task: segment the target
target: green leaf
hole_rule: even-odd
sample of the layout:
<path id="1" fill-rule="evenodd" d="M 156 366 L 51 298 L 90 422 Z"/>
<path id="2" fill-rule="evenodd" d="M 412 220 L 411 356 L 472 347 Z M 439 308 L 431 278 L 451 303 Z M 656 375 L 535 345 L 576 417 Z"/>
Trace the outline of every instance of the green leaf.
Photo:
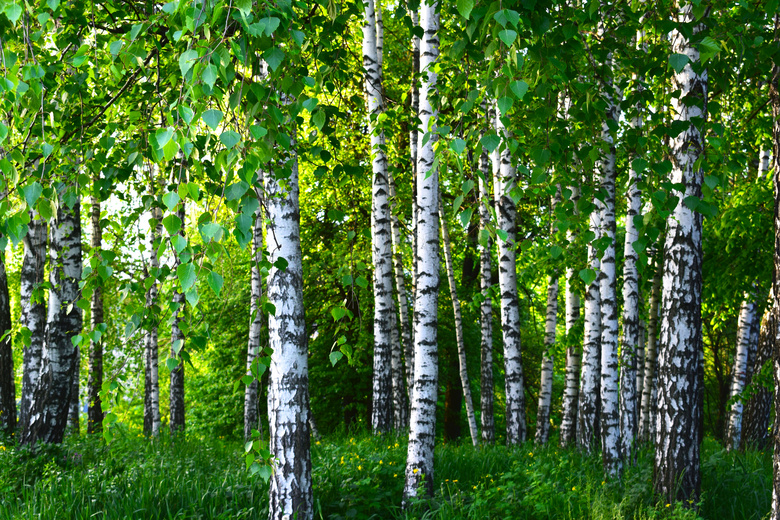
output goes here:
<path id="1" fill-rule="evenodd" d="M 177 357 L 182 348 L 184 344 L 184 340 L 183 339 L 179 339 L 173 342 L 171 348 Z"/>
<path id="2" fill-rule="evenodd" d="M 227 201 L 235 200 L 240 199 L 249 188 L 249 184 L 243 181 L 239 181 L 239 182 L 232 184 L 226 188 L 225 193 L 225 197 Z"/>
<path id="3" fill-rule="evenodd" d="M 236 8 L 240 11 L 243 16 L 246 17 L 250 15 L 252 10 L 252 0 L 236 0 L 235 4 Z"/>
<path id="4" fill-rule="evenodd" d="M 640 174 L 646 170 L 649 165 L 648 161 L 640 157 L 636 157 L 632 162 L 632 167 L 634 171 Z"/>
<path id="5" fill-rule="evenodd" d="M 223 112 L 215 109 L 205 111 L 201 116 L 201 118 L 212 130 L 216 130 L 223 117 Z"/>
<path id="6" fill-rule="evenodd" d="M 1 122 L 0 123 L 0 144 L 6 138 L 8 134 L 8 130 L 6 126 Z"/>
<path id="7" fill-rule="evenodd" d="M 333 316 L 334 321 L 338 321 L 346 315 L 346 311 L 344 308 L 340 307 L 333 307 L 331 310 L 332 318 Z"/>
<path id="8" fill-rule="evenodd" d="M 166 361 L 166 365 L 169 371 L 173 371 L 178 365 L 179 364 L 179 360 L 175 358 L 168 358 Z"/>
<path id="9" fill-rule="evenodd" d="M 719 182 L 719 177 L 712 175 L 707 175 L 709 176 L 705 176 L 704 181 L 707 186 L 711 189 L 715 189 L 718 186 Z"/>
<path id="10" fill-rule="evenodd" d="M 191 49 L 184 52 L 179 58 L 179 64 L 182 76 L 186 76 L 191 69 L 194 65 L 194 61 L 198 59 L 198 55 L 197 50 Z"/>
<path id="11" fill-rule="evenodd" d="M 276 71 L 276 70 L 284 59 L 285 53 L 280 49 L 276 48 L 272 48 L 264 51 L 263 58 L 265 59 L 272 71 Z"/>
<path id="12" fill-rule="evenodd" d="M 182 287 L 186 291 L 190 289 L 195 283 L 197 277 L 196 272 L 196 268 L 191 262 L 180 264 L 177 268 L 177 276 Z"/>
<path id="13" fill-rule="evenodd" d="M 210 287 L 214 292 L 217 297 L 219 298 L 221 290 L 223 286 L 223 277 L 219 274 L 213 271 L 211 271 L 208 276 L 207 281 Z"/>
<path id="14" fill-rule="evenodd" d="M 184 105 L 180 105 L 177 110 L 179 115 L 184 121 L 188 126 L 192 121 L 194 117 L 194 111 L 190 108 Z"/>
<path id="15" fill-rule="evenodd" d="M 698 45 L 702 62 L 705 62 L 711 59 L 720 52 L 721 49 L 718 43 L 710 37 L 706 36 Z"/>
<path id="16" fill-rule="evenodd" d="M 670 55 L 669 60 L 670 64 L 678 75 L 683 69 L 690 61 L 689 57 L 684 54 L 675 53 L 675 54 Z"/>
<path id="17" fill-rule="evenodd" d="M 550 249 L 550 253 L 553 259 L 557 258 L 563 253 L 563 249 L 559 246 L 557 245 L 553 245 Z"/>
<path id="18" fill-rule="evenodd" d="M 358 276 L 355 280 L 355 284 L 364 289 L 368 288 L 368 282 L 366 278 L 362 276 Z"/>
<path id="19" fill-rule="evenodd" d="M 459 155 L 464 151 L 466 146 L 466 142 L 462 139 L 458 138 L 454 140 L 453 140 L 451 144 L 450 143 L 450 148 L 457 154 Z"/>
<path id="20" fill-rule="evenodd" d="M 204 242 L 209 242 L 213 238 L 218 241 L 221 239 L 223 227 L 218 224 L 213 222 L 209 222 L 201 227 L 200 231 L 203 238 Z"/>
<path id="21" fill-rule="evenodd" d="M 28 207 L 32 208 L 41 195 L 43 191 L 41 184 L 35 181 L 30 184 L 22 188 L 23 193 L 28 206 Z"/>
<path id="22" fill-rule="evenodd" d="M 472 10 L 474 6 L 474 0 L 457 0 L 457 8 L 459 12 L 463 18 L 468 19 Z"/>
<path id="23" fill-rule="evenodd" d="M 343 354 L 339 351 L 334 351 L 329 354 L 329 359 L 332 364 L 332 366 L 335 366 L 339 360 L 343 359 Z"/>
<path id="24" fill-rule="evenodd" d="M 230 130 L 222 133 L 219 138 L 220 140 L 227 149 L 230 149 L 236 146 L 241 140 L 240 135 L 234 131 Z"/>
<path id="25" fill-rule="evenodd" d="M 501 240 L 505 242 L 508 240 L 508 234 L 505 230 L 499 229 L 497 229 L 496 232 L 497 237 Z"/>
<path id="26" fill-rule="evenodd" d="M 22 12 L 22 7 L 19 5 L 10 3 L 5 6 L 4 11 L 9 20 L 15 25 L 21 16 Z"/>
<path id="27" fill-rule="evenodd" d="M 173 211 L 174 208 L 178 205 L 181 200 L 180 196 L 175 192 L 172 191 L 165 194 L 162 198 L 163 202 L 169 211 Z"/>
<path id="28" fill-rule="evenodd" d="M 500 111 L 501 115 L 506 115 L 512 107 L 513 103 L 513 98 L 506 96 L 498 99 L 497 104 Z"/>
<path id="29" fill-rule="evenodd" d="M 174 131 L 173 127 L 169 127 L 165 128 L 166 129 L 161 128 L 156 131 L 155 135 L 155 139 L 157 143 L 159 149 L 163 149 L 166 144 L 171 140 Z"/>
<path id="30" fill-rule="evenodd" d="M 267 133 L 267 129 L 259 125 L 254 124 L 250 128 L 250 132 L 255 139 L 260 139 L 266 135 Z"/>
<path id="31" fill-rule="evenodd" d="M 579 273 L 580 278 L 585 282 L 586 286 L 591 284 L 596 278 L 596 272 L 592 269 L 582 269 Z"/>
<path id="32" fill-rule="evenodd" d="M 180 218 L 176 215 L 169 215 L 163 219 L 162 223 L 169 235 L 173 235 L 177 233 L 181 228 L 182 222 Z"/>
<path id="33" fill-rule="evenodd" d="M 485 134 L 480 140 L 483 147 L 488 153 L 492 153 L 500 144 L 500 139 L 497 134 L 492 133 L 490 134 Z"/>
<path id="34" fill-rule="evenodd" d="M 215 64 L 209 64 L 203 72 L 202 76 L 202 80 L 209 86 L 209 88 L 213 89 L 216 82 L 217 76 L 217 70 Z"/>
<path id="35" fill-rule="evenodd" d="M 529 86 L 526 82 L 522 80 L 514 81 L 510 84 L 510 89 L 515 95 L 518 100 L 522 100 L 529 88 Z"/>
<path id="36" fill-rule="evenodd" d="M 49 157 L 51 154 L 53 150 L 53 146 L 45 142 L 42 145 L 42 152 L 44 156 L 45 157 Z"/>
<path id="37" fill-rule="evenodd" d="M 468 208 L 460 213 L 459 216 L 461 223 L 464 228 L 467 228 L 473 214 L 473 208 Z"/>
<path id="38" fill-rule="evenodd" d="M 314 113 L 312 117 L 312 121 L 318 130 L 322 130 L 326 120 L 326 115 L 325 111 L 321 109 Z"/>
<path id="39" fill-rule="evenodd" d="M 181 253 L 187 246 L 187 242 L 186 238 L 178 234 L 174 234 L 170 239 L 172 245 L 174 249 L 177 254 Z"/>
<path id="40" fill-rule="evenodd" d="M 511 47 L 512 44 L 517 37 L 517 32 L 510 29 L 506 29 L 499 32 L 499 38 L 504 42 L 507 47 Z"/>
<path id="41" fill-rule="evenodd" d="M 265 36 L 272 36 L 280 24 L 280 19 L 276 17 L 268 17 L 260 20 L 259 22 L 265 24 Z"/>

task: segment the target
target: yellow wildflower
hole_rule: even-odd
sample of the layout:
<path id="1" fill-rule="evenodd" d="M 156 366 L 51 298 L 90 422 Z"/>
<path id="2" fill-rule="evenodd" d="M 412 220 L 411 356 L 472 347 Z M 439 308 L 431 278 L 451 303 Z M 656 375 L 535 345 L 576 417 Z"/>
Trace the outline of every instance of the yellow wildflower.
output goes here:
<path id="1" fill-rule="evenodd" d="M 416 474 L 418 471 L 418 469 L 416 468 L 413 469 L 413 474 Z"/>
<path id="2" fill-rule="evenodd" d="M 572 491 L 576 491 L 576 486 L 574 486 L 573 488 L 572 486 Z"/>
<path id="3" fill-rule="evenodd" d="M 362 470 L 362 466 L 360 465 L 358 465 L 358 471 L 361 471 Z"/>
<path id="4" fill-rule="evenodd" d="M 383 464 L 383 460 L 380 459 L 379 464 L 382 465 Z"/>

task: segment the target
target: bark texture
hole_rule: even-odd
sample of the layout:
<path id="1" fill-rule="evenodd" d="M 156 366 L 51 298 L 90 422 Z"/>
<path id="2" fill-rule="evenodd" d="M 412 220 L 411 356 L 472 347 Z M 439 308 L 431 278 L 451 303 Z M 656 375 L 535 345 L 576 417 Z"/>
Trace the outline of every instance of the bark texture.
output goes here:
<path id="1" fill-rule="evenodd" d="M 750 446 L 762 450 L 769 442 L 771 433 L 770 426 L 771 407 L 773 396 L 772 390 L 756 383 L 755 381 L 749 381 L 753 386 L 753 392 L 745 405 L 743 424 L 742 447 L 746 448 Z M 777 315 L 774 310 L 774 303 L 772 299 L 761 321 L 758 347 L 751 372 L 753 378 L 761 371 L 765 364 L 771 360 L 778 332 L 778 322 Z"/>
<path id="2" fill-rule="evenodd" d="M 23 373 L 20 412 L 19 430 L 22 431 L 29 427 L 29 413 L 35 387 L 38 383 L 42 362 L 42 355 L 45 339 L 46 305 L 40 285 L 44 282 L 46 257 L 47 231 L 47 226 L 45 221 L 39 219 L 37 213 L 31 213 L 31 220 L 28 226 L 28 232 L 24 240 L 25 249 L 20 278 L 21 326 L 29 331 L 29 344 L 25 345 L 23 352 Z"/>
<path id="3" fill-rule="evenodd" d="M 550 429 L 550 413 L 552 397 L 552 388 L 554 364 L 553 349 L 556 337 L 556 332 L 559 284 L 557 275 L 552 275 L 549 279 L 547 297 L 544 344 L 545 349 L 542 360 L 536 431 L 535 436 L 535 444 L 542 446 L 548 443 Z"/>
<path id="4" fill-rule="evenodd" d="M 663 264 L 662 251 L 657 251 L 657 257 L 651 293 L 646 346 L 645 350 L 644 379 L 641 403 L 638 438 L 642 443 L 647 443 L 654 439 L 655 431 L 655 418 L 657 387 L 657 350 L 659 307 L 663 274 Z M 662 236 L 660 243 L 664 242 Z"/>
<path id="5" fill-rule="evenodd" d="M 248 340 L 246 364 L 246 374 L 253 379 L 245 388 L 244 399 L 244 440 L 249 441 L 252 437 L 252 430 L 258 428 L 259 409 L 258 394 L 259 382 L 252 370 L 260 351 L 260 337 L 262 326 L 261 302 L 262 298 L 262 282 L 259 265 L 262 260 L 263 243 L 262 224 L 262 212 L 259 206 L 254 215 L 255 220 L 252 247 L 252 254 L 250 308 L 250 322 Z"/>
<path id="6" fill-rule="evenodd" d="M 58 208 L 56 223 L 51 229 L 50 248 L 50 279 L 52 287 L 49 293 L 49 299 L 45 341 L 42 353 L 42 367 L 32 395 L 28 422 L 25 426 L 20 439 L 21 444 L 32 445 L 39 443 L 61 443 L 64 436 L 78 352 L 71 340 L 82 331 L 82 310 L 75 305 L 80 293 L 78 285 L 82 272 L 81 230 L 80 221 L 80 203 L 77 198 L 72 208 L 64 204 Z"/>
<path id="7" fill-rule="evenodd" d="M 400 321 L 400 343 L 394 340 L 393 363 L 394 430 L 399 431 L 407 429 L 409 425 L 409 387 L 411 383 L 406 368 L 413 359 L 413 351 L 411 325 L 406 289 L 406 281 L 403 267 L 400 230 L 402 225 L 395 211 L 396 203 L 395 183 L 392 174 L 388 171 L 391 207 L 391 229 L 393 248 L 393 262 L 398 310 L 398 317 Z M 402 348 L 405 365 L 400 362 L 399 355 Z M 399 327 L 393 327 L 396 332 Z"/>
<path id="8" fill-rule="evenodd" d="M 393 427 L 393 386 L 391 366 L 393 317 L 395 313 L 395 304 L 393 299 L 392 240 L 390 224 L 389 184 L 387 174 L 387 160 L 384 150 L 384 133 L 378 126 L 378 117 L 384 110 L 381 69 L 378 54 L 377 24 L 374 0 L 365 0 L 364 5 L 363 45 L 363 64 L 365 71 L 364 77 L 369 117 L 368 127 L 370 136 L 372 164 L 372 260 L 374 268 L 373 290 L 374 294 L 374 319 L 373 323 L 374 337 L 372 415 L 372 428 L 375 434 L 388 433 Z"/>
<path id="9" fill-rule="evenodd" d="M 770 99 L 773 121 L 773 128 L 772 133 L 773 141 L 772 166 L 775 203 L 774 212 L 774 228 L 775 236 L 773 285 L 772 289 L 775 317 L 780 316 L 780 65 L 774 63 L 772 67 L 769 88 Z M 773 442 L 773 483 L 772 506 L 770 516 L 770 520 L 780 520 L 780 427 L 775 427 L 772 432 Z M 780 388 L 780 338 L 775 336 L 773 355 L 773 373 L 775 388 Z M 774 19 L 774 41 L 776 45 L 780 41 L 780 13 L 776 13 Z M 774 403 L 775 417 L 780 417 L 780 399 L 776 398 Z"/>
<path id="10" fill-rule="evenodd" d="M 157 254 L 162 234 L 162 212 L 160 208 L 154 207 L 152 211 L 152 219 L 150 223 L 149 254 L 149 273 L 152 278 L 152 282 L 146 294 L 146 306 L 150 315 L 150 324 L 145 336 L 145 396 L 144 419 L 144 435 L 149 436 L 156 436 L 160 433 L 161 421 L 159 398 L 159 380 L 158 311 L 159 307 L 157 278 L 160 273 L 160 266 Z"/>
<path id="11" fill-rule="evenodd" d="M 672 110 L 678 121 L 688 123 L 688 127 L 670 142 L 673 167 L 670 181 L 684 185 L 684 189 L 677 193 L 680 201 L 668 218 L 665 244 L 661 330 L 658 360 L 659 365 L 654 476 L 654 490 L 669 503 L 680 501 L 686 508 L 698 503 L 701 488 L 700 457 L 701 425 L 702 410 L 699 397 L 702 386 L 700 367 L 702 347 L 701 315 L 702 215 L 691 210 L 683 201 L 690 197 L 701 197 L 702 172 L 696 164 L 704 148 L 703 126 L 706 116 L 707 70 L 700 68 L 698 50 L 682 32 L 675 30 L 670 35 L 673 52 L 686 55 L 690 62 L 672 78 L 672 90 L 681 92 L 679 98 L 672 98 Z M 689 3 L 679 9 L 677 22 L 689 24 L 695 20 Z M 693 31 L 695 35 L 702 28 L 698 25 Z"/>
<path id="12" fill-rule="evenodd" d="M 303 277 L 300 241 L 300 222 L 297 155 L 293 152 L 286 160 L 281 172 L 275 171 L 266 176 L 267 239 L 271 264 L 283 257 L 287 262 L 287 269 L 271 268 L 266 283 L 269 302 L 275 306 L 275 315 L 268 315 L 269 346 L 272 351 L 268 389 L 269 449 L 276 462 L 270 482 L 270 520 L 287 520 L 297 514 L 297 519 L 310 520 L 313 516 L 310 443 L 308 357 L 303 300 Z M 276 177 L 282 178 L 288 174 L 285 191 Z"/>
<path id="13" fill-rule="evenodd" d="M 99 393 L 102 389 L 103 379 L 103 346 L 101 341 L 91 341 L 90 346 L 87 389 L 88 393 L 87 428 L 88 433 L 95 433 L 102 430 L 103 413 L 101 399 Z M 102 229 L 100 221 L 100 199 L 94 194 L 91 201 L 91 225 L 92 231 L 91 244 L 93 255 L 102 248 Z M 103 305 L 103 295 L 101 285 L 94 288 L 90 303 L 91 317 L 91 330 L 96 330 L 104 322 Z"/>
<path id="14" fill-rule="evenodd" d="M 495 444 L 494 407 L 494 389 L 493 374 L 492 297 L 490 293 L 492 283 L 490 234 L 488 230 L 490 223 L 490 214 L 488 208 L 490 197 L 490 191 L 488 185 L 491 173 L 487 152 L 483 150 L 480 159 L 480 176 L 478 180 L 480 203 L 479 208 L 481 241 L 478 246 L 480 257 L 480 282 L 481 294 L 480 315 L 481 343 L 480 416 L 483 444 Z"/>
<path id="15" fill-rule="evenodd" d="M 496 109 L 495 129 L 502 139 L 502 143 L 498 161 L 494 161 L 494 192 L 497 216 L 497 229 L 506 233 L 506 239 L 497 239 L 502 333 L 504 353 L 506 411 L 506 441 L 508 446 L 517 446 L 526 440 L 525 404 L 520 331 L 520 316 L 516 266 L 516 206 L 510 195 L 516 184 L 516 170 L 512 163 L 512 155 L 510 149 L 511 134 L 506 127 L 499 110 Z"/>
<path id="16" fill-rule="evenodd" d="M 184 318 L 186 302 L 185 295 L 178 287 L 174 289 L 172 299 L 175 310 L 173 314 L 171 325 L 171 344 L 170 357 L 178 360 L 176 366 L 171 370 L 169 391 L 170 399 L 170 435 L 175 435 L 179 432 L 184 430 L 186 425 L 185 414 L 185 391 L 184 386 L 185 370 L 184 366 L 185 344 L 186 340 L 185 335 L 180 325 Z M 185 237 L 184 231 L 186 223 L 186 211 L 184 202 L 181 201 L 177 214 L 182 223 L 180 236 Z M 181 264 L 177 256 L 175 263 L 177 268 Z"/>
<path id="17" fill-rule="evenodd" d="M 574 336 L 575 332 L 575 327 L 580 317 L 580 295 L 574 290 L 572 281 L 575 273 L 573 268 L 567 268 L 566 273 L 565 313 L 566 341 L 568 345 L 566 353 L 565 384 L 562 405 L 562 421 L 560 431 L 560 447 L 567 447 L 576 441 L 581 357 L 580 348 L 576 345 Z M 576 210 L 579 193 L 578 187 L 570 187 L 572 201 Z M 571 242 L 575 239 L 574 231 L 570 229 L 567 233 L 567 239 Z"/>
<path id="18" fill-rule="evenodd" d="M 438 185 L 438 172 L 434 164 L 433 142 L 436 130 L 436 114 L 431 104 L 431 98 L 436 87 L 437 76 L 435 69 L 439 53 L 439 17 L 437 13 L 438 2 L 423 3 L 420 7 L 420 24 L 424 32 L 421 44 L 420 67 L 423 75 L 419 97 L 419 109 L 420 129 L 418 135 L 417 190 L 417 249 L 415 253 L 417 260 L 417 276 L 414 311 L 414 387 L 411 405 L 410 428 L 404 490 L 404 504 L 408 504 L 411 498 L 416 497 L 420 489 L 427 497 L 433 494 L 434 451 L 438 373 L 437 319 L 439 278 Z"/>
<path id="19" fill-rule="evenodd" d="M 742 422 L 743 404 L 739 396 L 745 388 L 747 382 L 749 366 L 749 361 L 752 339 L 752 331 L 757 315 L 755 302 L 749 293 L 746 293 L 740 307 L 738 319 L 736 349 L 732 371 L 732 379 L 730 393 L 730 400 L 736 400 L 730 408 L 726 447 L 729 451 L 739 448 L 742 434 Z"/>
<path id="20" fill-rule="evenodd" d="M 11 327 L 12 329 L 10 301 L 5 263 L 5 250 L 0 252 L 0 336 L 5 336 L 0 341 L 0 430 L 9 435 L 13 434 L 16 428 L 17 419 L 16 398 L 14 375 Z"/>

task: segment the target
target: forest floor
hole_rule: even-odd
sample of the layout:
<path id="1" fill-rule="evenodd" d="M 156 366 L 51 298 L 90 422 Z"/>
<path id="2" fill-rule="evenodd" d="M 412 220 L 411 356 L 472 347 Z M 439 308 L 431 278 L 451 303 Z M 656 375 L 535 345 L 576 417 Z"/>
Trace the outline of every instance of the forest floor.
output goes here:
<path id="1" fill-rule="evenodd" d="M 599 458 L 553 447 L 538 448 L 529 443 L 515 450 L 498 447 L 475 449 L 469 445 L 439 445 L 436 452 L 435 499 L 405 512 L 400 510 L 406 449 L 403 439 L 333 436 L 312 443 L 315 518 L 538 519 L 615 519 L 761 519 L 769 513 L 771 497 L 771 452 L 726 453 L 714 440 L 706 439 L 702 453 L 703 495 L 698 513 L 657 502 L 652 495 L 652 459 L 650 450 L 639 453 L 637 464 L 625 470 L 622 480 L 604 479 Z M 232 519 L 267 518 L 267 484 L 257 476 L 251 477 L 246 470 L 242 443 L 218 439 L 206 440 L 150 441 L 137 434 L 119 431 L 108 446 L 99 438 L 69 438 L 64 445 L 47 447 L 36 454 L 0 443 L 0 519 L 121 519 Z"/>

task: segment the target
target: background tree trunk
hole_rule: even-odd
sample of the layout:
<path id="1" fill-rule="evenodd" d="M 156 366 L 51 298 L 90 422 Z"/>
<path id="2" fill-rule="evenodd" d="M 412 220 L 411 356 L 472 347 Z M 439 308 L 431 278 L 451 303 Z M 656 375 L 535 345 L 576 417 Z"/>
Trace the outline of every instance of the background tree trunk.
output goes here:
<path id="1" fill-rule="evenodd" d="M 488 206 L 490 199 L 490 190 L 488 185 L 491 173 L 488 154 L 484 149 L 479 159 L 480 176 L 478 180 L 479 194 L 480 238 L 478 247 L 480 255 L 480 283 L 481 293 L 480 316 L 481 340 L 481 361 L 480 400 L 482 440 L 485 444 L 495 444 L 494 407 L 493 354 L 493 345 L 492 328 L 493 328 L 491 287 L 492 283 L 491 258 L 491 242 L 489 230 L 490 216 Z"/>
<path id="2" fill-rule="evenodd" d="M 5 266 L 5 249 L 0 254 L 0 336 L 4 336 L 0 341 L 0 430 L 11 436 L 16 429 L 17 415 L 16 405 L 15 378 L 13 363 L 10 304 L 11 305 L 8 289 L 7 276 Z"/>
<path id="3" fill-rule="evenodd" d="M 160 244 L 162 233 L 162 212 L 160 208 L 153 206 L 150 224 L 149 255 L 150 275 L 153 280 L 146 294 L 146 306 L 149 311 L 151 319 L 150 327 L 146 334 L 145 341 L 145 397 L 144 420 L 144 434 L 148 436 L 157 436 L 160 430 L 161 422 L 159 399 L 159 369 L 158 324 L 158 292 L 157 279 L 160 267 L 157 251 Z"/>
<path id="4" fill-rule="evenodd" d="M 574 268 L 566 268 L 566 291 L 565 295 L 566 303 L 566 342 L 568 346 L 566 352 L 565 386 L 562 403 L 562 421 L 560 431 L 560 447 L 567 447 L 576 440 L 581 356 L 580 348 L 575 344 L 574 328 L 580 317 L 580 297 L 573 287 L 573 280 L 575 273 Z M 578 188 L 571 186 L 571 198 L 576 212 L 579 193 Z M 575 237 L 574 231 L 570 229 L 567 232 L 567 238 L 571 243 Z"/>
<path id="5" fill-rule="evenodd" d="M 663 270 L 663 252 L 661 248 L 656 252 L 655 271 L 651 293 L 648 326 L 647 340 L 645 352 L 644 379 L 638 437 L 641 442 L 646 443 L 651 441 L 655 434 L 655 406 L 657 391 L 657 345 L 659 308 Z M 658 242 L 663 245 L 663 236 Z"/>
<path id="6" fill-rule="evenodd" d="M 103 346 L 101 341 L 91 341 L 90 346 L 88 384 L 88 394 L 87 429 L 88 433 L 96 433 L 102 430 L 103 413 L 101 400 L 99 394 L 102 388 L 103 380 Z M 93 188 L 97 192 L 92 196 L 91 205 L 91 223 L 92 231 L 91 244 L 93 255 L 102 248 L 102 229 L 100 221 L 101 210 L 97 182 L 93 182 Z M 104 321 L 102 286 L 96 286 L 93 292 L 90 304 L 91 314 L 91 327 L 94 332 Z"/>
<path id="7" fill-rule="evenodd" d="M 730 396 L 730 400 L 738 398 L 744 389 L 747 381 L 747 374 L 748 370 L 752 336 L 752 331 L 756 317 L 756 305 L 750 293 L 745 293 L 740 308 L 737 330 L 736 349 L 732 371 L 732 380 Z M 742 432 L 742 419 L 743 405 L 741 399 L 737 399 L 731 406 L 729 417 L 728 429 L 726 443 L 727 450 L 739 449 Z"/>
<path id="8" fill-rule="evenodd" d="M 253 380 L 245 386 L 244 401 L 244 440 L 249 441 L 252 437 L 252 430 L 258 428 L 259 405 L 258 396 L 259 381 L 252 371 L 252 367 L 258 357 L 260 350 L 260 337 L 262 326 L 262 313 L 261 309 L 262 291 L 262 281 L 259 267 L 263 254 L 262 211 L 259 206 L 254 215 L 255 220 L 253 228 L 251 280 L 250 311 L 250 320 L 246 364 L 246 374 Z M 258 181 L 262 183 L 262 172 Z"/>
<path id="9" fill-rule="evenodd" d="M 170 435 L 176 435 L 178 431 L 183 431 L 186 425 L 185 416 L 185 394 L 184 383 L 185 371 L 184 367 L 186 352 L 185 347 L 186 339 L 180 324 L 184 318 L 186 303 L 185 294 L 175 287 L 172 298 L 175 309 L 172 320 L 171 333 L 171 344 L 170 357 L 177 359 L 178 363 L 170 372 Z M 178 216 L 182 223 L 180 236 L 185 237 L 184 230 L 186 226 L 186 209 L 183 201 L 179 205 Z M 177 257 L 175 264 L 177 268 L 180 262 Z"/>

